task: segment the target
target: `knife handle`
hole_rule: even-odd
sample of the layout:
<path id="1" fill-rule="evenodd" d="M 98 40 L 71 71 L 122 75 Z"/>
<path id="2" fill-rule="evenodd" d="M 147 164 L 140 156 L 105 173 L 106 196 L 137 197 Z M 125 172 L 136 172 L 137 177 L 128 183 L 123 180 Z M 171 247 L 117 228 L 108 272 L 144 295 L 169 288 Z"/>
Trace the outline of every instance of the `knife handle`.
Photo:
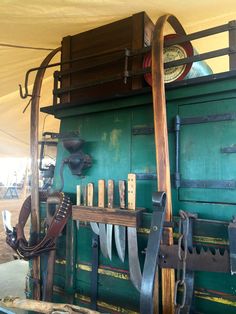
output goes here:
<path id="1" fill-rule="evenodd" d="M 98 207 L 103 208 L 105 207 L 105 180 L 98 180 Z"/>
<path id="2" fill-rule="evenodd" d="M 87 186 L 86 185 L 82 187 L 84 188 L 82 189 L 83 193 L 83 206 L 87 206 Z"/>
<path id="3" fill-rule="evenodd" d="M 119 183 L 119 194 L 120 204 L 120 208 L 123 209 L 125 208 L 125 182 L 126 184 L 125 180 L 120 180 Z"/>
<path id="4" fill-rule="evenodd" d="M 135 210 L 136 206 L 136 174 L 128 174 L 128 209 L 131 210 Z"/>
<path id="5" fill-rule="evenodd" d="M 108 208 L 113 208 L 114 206 L 114 180 L 108 180 Z"/>
<path id="6" fill-rule="evenodd" d="M 82 186 L 78 185 L 76 187 L 76 205 L 79 206 L 81 205 L 81 187 Z"/>
<path id="7" fill-rule="evenodd" d="M 93 192 L 94 188 L 93 187 L 93 183 L 88 183 L 87 188 L 87 206 L 91 206 L 92 208 L 93 204 Z"/>

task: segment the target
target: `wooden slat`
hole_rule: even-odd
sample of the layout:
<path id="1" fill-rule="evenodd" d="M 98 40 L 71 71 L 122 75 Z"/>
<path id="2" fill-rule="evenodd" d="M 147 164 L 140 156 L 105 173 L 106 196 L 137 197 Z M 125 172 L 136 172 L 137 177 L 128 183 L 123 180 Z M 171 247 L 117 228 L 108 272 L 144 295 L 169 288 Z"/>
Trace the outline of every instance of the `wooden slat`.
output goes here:
<path id="1" fill-rule="evenodd" d="M 140 224 L 140 216 L 144 208 L 139 208 L 135 210 L 125 210 L 118 208 L 102 208 L 98 207 L 80 206 L 72 206 L 72 219 L 81 221 L 90 222 L 95 222 L 108 224 L 119 225 L 130 227 L 134 227 L 137 228 Z"/>
<path id="2" fill-rule="evenodd" d="M 62 41 L 62 48 L 61 61 L 67 61 L 71 59 L 71 36 L 66 36 L 68 37 L 64 37 Z M 61 87 L 64 88 L 69 88 L 71 84 L 71 76 L 69 73 L 61 82 Z M 68 93 L 64 94 L 60 97 L 60 103 L 70 103 L 71 99 L 71 95 L 69 91 Z M 71 66 L 71 64 L 70 63 L 66 63 L 61 66 L 61 70 L 70 70 Z"/>
<path id="3" fill-rule="evenodd" d="M 143 48 L 144 44 L 144 27 L 145 29 L 144 20 L 144 16 L 143 12 L 139 12 L 141 13 L 134 14 L 132 17 L 132 50 Z M 132 71 L 134 72 L 141 69 L 142 67 L 142 56 L 135 56 L 137 57 L 133 57 L 132 64 Z M 133 77 L 132 80 L 132 89 L 138 89 L 142 88 L 143 83 L 142 82 L 142 78 L 138 77 Z"/>

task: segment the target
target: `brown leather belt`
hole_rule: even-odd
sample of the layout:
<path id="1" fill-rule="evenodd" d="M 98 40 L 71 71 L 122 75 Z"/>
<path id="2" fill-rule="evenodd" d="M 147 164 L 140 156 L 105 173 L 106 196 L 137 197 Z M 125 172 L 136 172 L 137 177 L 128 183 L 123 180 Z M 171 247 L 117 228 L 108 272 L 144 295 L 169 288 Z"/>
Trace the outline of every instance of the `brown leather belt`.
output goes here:
<path id="1" fill-rule="evenodd" d="M 68 219 L 71 214 L 71 203 L 69 198 L 64 193 L 60 192 L 56 192 L 49 195 L 44 192 L 39 192 L 39 198 L 41 202 L 47 201 L 47 197 L 52 197 L 59 198 L 60 201 L 58 206 L 57 206 L 53 217 L 45 235 L 41 241 L 35 244 L 29 244 L 25 237 L 24 232 L 24 228 L 27 221 L 30 215 L 31 211 L 31 195 L 26 199 L 23 204 L 19 215 L 18 224 L 14 227 L 12 231 L 8 229 L 6 231 L 7 236 L 6 241 L 8 245 L 12 247 L 20 257 L 27 260 L 39 255 L 44 252 L 49 251 L 55 249 L 55 243 L 57 238 L 62 231 Z"/>

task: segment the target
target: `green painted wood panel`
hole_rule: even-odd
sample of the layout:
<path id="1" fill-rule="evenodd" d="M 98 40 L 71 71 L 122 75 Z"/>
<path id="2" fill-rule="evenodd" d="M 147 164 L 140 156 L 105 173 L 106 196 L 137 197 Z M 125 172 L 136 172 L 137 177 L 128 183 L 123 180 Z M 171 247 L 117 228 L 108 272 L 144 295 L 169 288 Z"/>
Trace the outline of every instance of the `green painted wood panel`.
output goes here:
<path id="1" fill-rule="evenodd" d="M 107 180 L 113 178 L 116 182 L 116 196 L 115 203 L 118 204 L 118 190 L 117 183 L 119 179 L 126 179 L 129 172 L 153 174 L 156 170 L 155 151 L 153 134 L 143 135 L 132 135 L 132 129 L 139 127 L 153 127 L 153 117 L 150 91 L 143 94 L 94 104 L 55 111 L 55 115 L 61 119 L 61 132 L 80 131 L 81 136 L 86 142 L 83 149 L 85 153 L 90 154 L 93 160 L 93 166 L 85 172 L 83 178 L 72 176 L 66 165 L 64 172 L 65 183 L 64 190 L 75 200 L 76 184 L 84 185 L 90 182 L 95 182 L 95 197 L 97 193 L 97 179 L 103 179 Z M 180 167 L 183 179 L 216 180 L 236 180 L 235 162 L 236 154 L 221 154 L 220 148 L 235 144 L 235 121 L 219 122 L 181 126 Z M 175 173 L 175 145 L 174 120 L 177 113 L 182 118 L 236 112 L 236 98 L 235 85 L 236 79 L 233 77 L 205 83 L 172 88 L 167 91 L 168 107 L 168 120 L 171 175 Z M 127 253 L 124 265 L 119 261 L 115 249 L 115 244 L 113 240 L 113 258 L 111 262 L 99 254 L 99 283 L 98 287 L 99 303 L 99 309 L 107 313 L 137 313 L 139 308 L 139 294 L 133 287 L 128 277 L 128 266 Z M 202 218 L 229 221 L 235 213 L 235 190 L 183 189 L 176 190 L 173 186 L 172 190 L 173 212 L 176 217 L 180 209 L 196 213 Z M 235 313 L 236 305 L 235 295 L 236 287 L 236 278 L 227 274 L 214 274 L 197 272 L 196 276 L 195 289 L 195 305 L 197 313 L 221 313 L 225 310 L 229 313 Z M 91 229 L 89 225 L 81 224 L 79 231 L 75 231 L 75 267 L 73 271 L 75 279 L 74 292 L 75 296 L 74 303 L 89 305 L 91 270 Z M 145 258 L 144 250 L 146 246 L 152 208 L 151 199 L 152 192 L 156 190 L 156 180 L 137 180 L 137 206 L 144 207 L 148 210 L 143 216 L 142 224 L 138 232 L 139 248 L 139 256 L 142 266 Z M 199 245 L 224 248 L 227 244 L 227 225 L 215 223 L 212 227 L 207 229 L 202 225 L 197 224 L 194 228 L 194 245 Z M 68 267 L 65 254 L 65 235 L 59 239 L 55 277 L 55 285 L 64 290 L 63 294 L 70 294 L 66 287 L 65 278 Z M 69 154 L 59 142 L 55 176 L 55 189 L 59 189 L 61 182 L 59 174 L 61 161 Z M 174 234 L 176 241 L 177 229 Z M 55 294 L 57 301 L 60 296 Z"/>
<path id="2" fill-rule="evenodd" d="M 235 144 L 236 126 L 236 121 L 219 121 L 217 122 L 202 123 L 189 125 L 182 125 L 180 133 L 180 171 L 183 179 L 194 180 L 236 180 L 236 155 L 223 153 L 221 151 L 222 148 L 233 146 Z M 235 99 L 226 99 L 198 104 L 194 104 L 179 106 L 179 114 L 181 118 L 186 118 L 219 114 L 232 113 L 236 112 Z M 235 190 L 225 189 L 193 189 L 180 189 L 180 194 L 179 196 L 181 200 L 189 200 L 224 203 L 236 203 Z"/>

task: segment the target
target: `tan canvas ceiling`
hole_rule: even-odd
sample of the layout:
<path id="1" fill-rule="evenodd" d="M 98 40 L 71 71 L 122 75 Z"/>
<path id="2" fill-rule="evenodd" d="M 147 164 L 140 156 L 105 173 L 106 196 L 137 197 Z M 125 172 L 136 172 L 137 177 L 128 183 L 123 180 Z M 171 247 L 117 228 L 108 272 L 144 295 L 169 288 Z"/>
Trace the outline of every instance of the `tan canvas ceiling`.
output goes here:
<path id="1" fill-rule="evenodd" d="M 140 0 L 57 0 L 0 0 L 0 7 L 0 120 L 0 157 L 7 156 L 29 156 L 29 108 L 24 115 L 22 112 L 28 100 L 21 100 L 18 93 L 18 84 L 23 82 L 25 72 L 32 67 L 38 66 L 49 51 L 35 49 L 10 47 L 9 45 L 14 45 L 26 47 L 45 48 L 52 49 L 59 46 L 63 36 L 71 35 L 123 18 L 140 11 L 146 11 L 153 21 L 165 13 L 171 13 L 177 16 L 188 33 L 225 23 L 236 18 L 236 0 L 212 0 L 198 1 L 168 0 L 164 1 L 158 0 L 150 0 L 146 1 Z M 227 46 L 227 35 L 220 35 L 194 44 L 198 51 L 203 52 Z M 51 104 L 52 72 L 47 72 L 40 106 Z M 45 130 L 57 130 L 59 122 L 49 116 L 40 114 L 40 133 L 44 125 Z M 227 58 L 223 58 L 219 61 L 208 61 L 216 73 L 227 69 Z"/>

